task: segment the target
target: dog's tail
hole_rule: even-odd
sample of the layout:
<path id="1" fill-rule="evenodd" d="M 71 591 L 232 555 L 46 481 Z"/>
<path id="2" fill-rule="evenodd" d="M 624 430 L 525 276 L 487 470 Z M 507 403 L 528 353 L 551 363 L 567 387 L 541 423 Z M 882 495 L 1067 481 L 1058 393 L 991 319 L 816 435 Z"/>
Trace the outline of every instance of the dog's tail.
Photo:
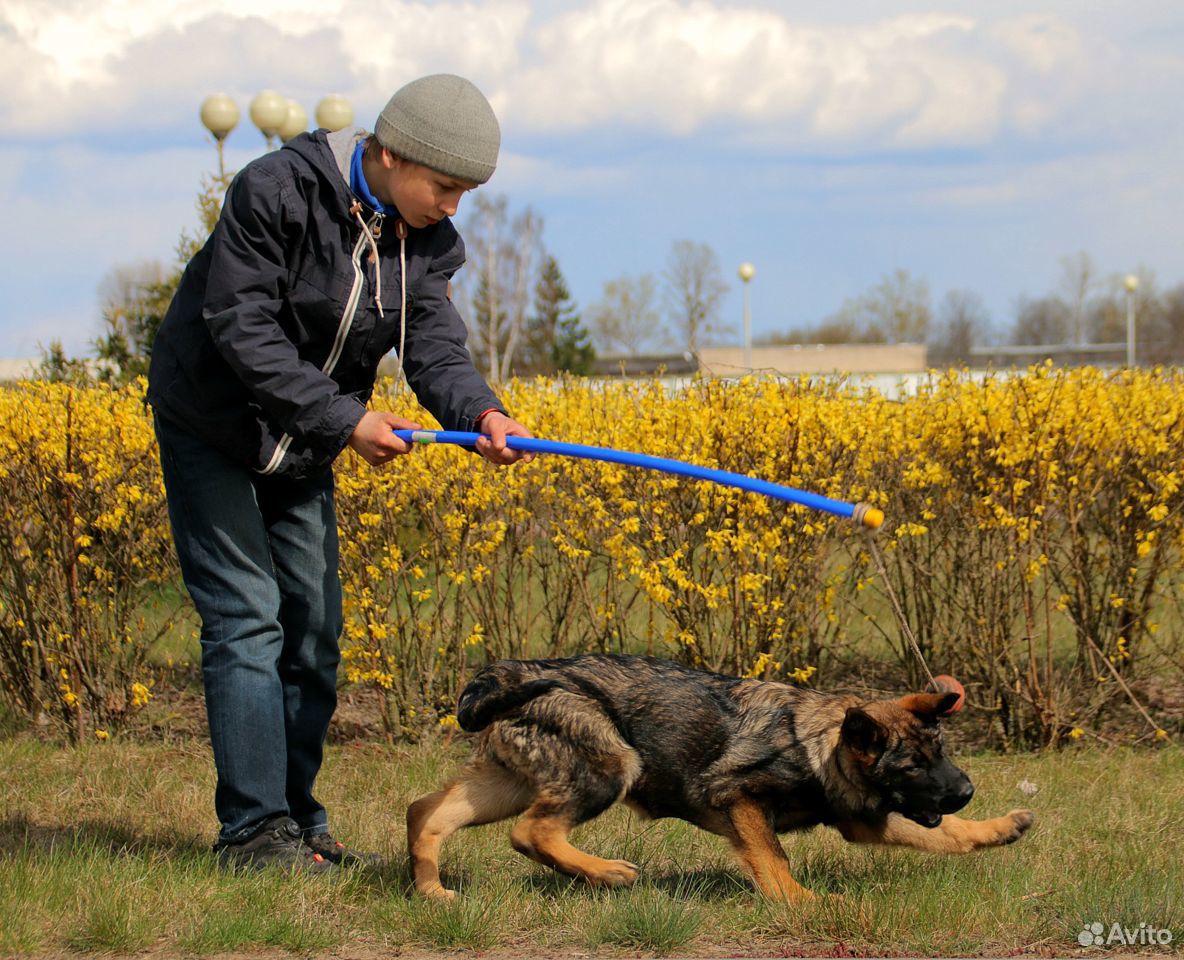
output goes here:
<path id="1" fill-rule="evenodd" d="M 503 663 L 481 671 L 464 689 L 459 697 L 456 716 L 459 726 L 465 731 L 476 732 L 484 729 L 501 716 L 552 690 L 564 686 L 559 680 L 540 678 L 526 680 L 519 675 L 508 674 Z"/>

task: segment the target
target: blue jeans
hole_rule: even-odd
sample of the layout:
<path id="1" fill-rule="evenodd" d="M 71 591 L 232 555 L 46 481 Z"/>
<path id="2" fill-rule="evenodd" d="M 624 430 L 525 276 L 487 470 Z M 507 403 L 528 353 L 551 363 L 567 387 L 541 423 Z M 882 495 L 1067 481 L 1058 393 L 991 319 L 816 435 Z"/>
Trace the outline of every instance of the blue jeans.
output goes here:
<path id="1" fill-rule="evenodd" d="M 155 419 L 170 520 L 184 581 L 201 619 L 202 676 L 217 778 L 215 808 L 221 824 L 219 844 L 245 839 L 270 817 L 290 815 L 307 834 L 328 830 L 326 811 L 311 792 L 322 761 L 324 740 L 335 705 L 342 607 L 332 469 L 306 480 L 262 475 L 232 460 L 158 415 Z"/>

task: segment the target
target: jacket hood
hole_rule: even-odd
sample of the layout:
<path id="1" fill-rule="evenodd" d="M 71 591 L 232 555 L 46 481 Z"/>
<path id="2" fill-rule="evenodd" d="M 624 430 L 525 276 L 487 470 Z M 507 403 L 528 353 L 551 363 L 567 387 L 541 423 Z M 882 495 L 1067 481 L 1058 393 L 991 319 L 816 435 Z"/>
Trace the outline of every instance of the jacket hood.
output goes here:
<path id="1" fill-rule="evenodd" d="M 302 134 L 286 142 L 281 149 L 294 151 L 340 190 L 344 198 L 356 199 L 350 187 L 350 166 L 354 150 L 357 144 L 365 140 L 370 133 L 363 128 L 346 128 L 332 133 L 322 130 Z"/>
<path id="2" fill-rule="evenodd" d="M 326 142 L 337 164 L 338 169 L 346 183 L 350 183 L 350 170 L 353 153 L 357 145 L 369 136 L 368 130 L 360 128 L 346 129 L 326 134 Z"/>

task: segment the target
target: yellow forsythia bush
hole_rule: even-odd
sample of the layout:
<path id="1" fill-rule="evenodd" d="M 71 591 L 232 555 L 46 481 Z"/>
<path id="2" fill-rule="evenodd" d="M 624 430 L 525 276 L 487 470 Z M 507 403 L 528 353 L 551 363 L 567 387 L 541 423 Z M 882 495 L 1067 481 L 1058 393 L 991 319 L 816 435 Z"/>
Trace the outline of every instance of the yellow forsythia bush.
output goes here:
<path id="1" fill-rule="evenodd" d="M 357 696 L 373 697 L 392 738 L 450 724 L 457 691 L 480 665 L 497 657 L 562 656 L 590 650 L 652 653 L 727 672 L 813 684 L 851 678 L 897 690 L 924 677 L 886 593 L 885 572 L 932 670 L 956 674 L 967 686 L 971 709 L 1000 745 L 1040 745 L 1103 728 L 1156 736 L 1127 702 L 1157 672 L 1180 684 L 1184 378 L 1172 371 L 1120 373 L 1042 367 L 1007 377 L 934 376 L 916 396 L 897 402 L 837 381 L 699 381 L 673 392 L 657 382 L 536 381 L 511 383 L 501 392 L 509 409 L 539 437 L 644 452 L 740 473 L 885 510 L 886 524 L 873 541 L 846 520 L 719 486 L 638 469 L 553 456 L 502 470 L 457 447 L 434 445 L 375 470 L 347 451 L 337 466 L 337 488 L 345 609 L 342 680 Z M 4 518 L 0 531 L 0 664 L 8 703 L 20 711 L 53 713 L 72 729 L 116 721 L 143 700 L 140 667 L 149 640 L 138 621 L 156 583 L 175 577 L 151 428 L 136 391 L 26 385 L 1 392 Z M 386 385 L 373 404 L 433 425 L 411 396 Z"/>
<path id="2" fill-rule="evenodd" d="M 0 682 L 7 706 L 26 716 L 54 723 L 75 740 L 113 730 L 151 699 L 153 683 L 143 666 L 152 641 L 170 625 L 155 615 L 152 628 L 144 620 L 153 587 L 176 576 L 154 434 L 144 407 L 142 382 L 121 390 L 103 385 L 81 387 L 58 383 L 29 383 L 0 390 Z"/>
<path id="3" fill-rule="evenodd" d="M 670 394 L 659 383 L 519 382 L 503 392 L 509 409 L 540 437 L 638 451 L 738 472 L 841 499 L 880 505 L 889 517 L 875 544 L 930 666 L 962 677 L 1000 744 L 1042 744 L 1108 720 L 1138 665 L 1170 664 L 1179 650 L 1180 460 L 1184 444 L 1184 383 L 1177 372 L 1110 374 L 1090 369 L 1058 371 L 1047 366 L 982 381 L 957 373 L 935 378 L 914 397 L 899 403 L 834 382 L 702 381 Z M 653 652 L 717 670 L 809 682 L 815 672 L 828 679 L 890 648 L 901 664 L 892 686 L 924 677 L 888 602 L 871 543 L 847 521 L 730 489 L 636 469 L 552 456 L 502 471 L 455 447 L 429 447 L 377 474 L 350 455 L 338 470 L 347 618 L 344 657 L 349 680 L 372 687 L 393 735 L 447 718 L 459 688 L 475 666 L 495 657 L 570 654 L 585 650 Z M 387 393 L 375 403 L 423 420 L 410 396 Z"/>

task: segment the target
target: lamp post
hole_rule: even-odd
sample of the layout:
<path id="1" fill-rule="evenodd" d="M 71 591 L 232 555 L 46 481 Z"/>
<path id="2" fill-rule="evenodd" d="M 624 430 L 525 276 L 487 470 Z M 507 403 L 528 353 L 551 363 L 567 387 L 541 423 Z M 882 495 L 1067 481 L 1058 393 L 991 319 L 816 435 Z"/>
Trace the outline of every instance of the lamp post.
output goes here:
<path id="1" fill-rule="evenodd" d="M 302 133 L 306 132 L 308 125 L 308 112 L 296 101 L 289 98 L 287 102 L 287 113 L 284 122 L 278 130 L 279 137 L 285 143 Z"/>
<path id="2" fill-rule="evenodd" d="M 253 97 L 249 107 L 250 118 L 266 138 L 269 150 L 274 146 L 274 138 L 278 136 L 284 143 L 306 131 L 308 126 L 308 113 L 302 105 L 271 90 L 266 90 Z M 200 109 L 201 122 L 215 139 L 218 151 L 219 178 L 225 180 L 224 141 L 241 119 L 240 109 L 232 98 L 224 94 L 215 94 L 205 98 Z M 332 132 L 353 124 L 354 112 L 349 100 L 339 95 L 328 95 L 317 104 L 315 113 L 317 125 Z"/>
<path id="3" fill-rule="evenodd" d="M 751 336 L 751 319 L 749 286 L 756 273 L 754 265 L 749 262 L 743 262 L 738 269 L 738 275 L 743 283 L 743 328 L 744 350 L 744 365 L 747 373 L 752 371 Z"/>
<path id="4" fill-rule="evenodd" d="M 288 118 L 288 101 L 278 93 L 272 90 L 264 90 L 255 96 L 250 103 L 249 112 L 251 120 L 265 137 L 268 149 L 272 149 L 274 145 L 273 141 Z"/>
<path id="5" fill-rule="evenodd" d="M 219 174 L 220 179 L 225 179 L 225 171 L 223 145 L 225 139 L 238 123 L 240 118 L 240 111 L 233 99 L 224 94 L 214 94 L 206 98 L 201 105 L 200 117 L 203 124 L 215 138 L 218 152 Z"/>
<path id="6" fill-rule="evenodd" d="M 1134 306 L 1134 295 L 1139 283 L 1139 278 L 1133 274 L 1127 274 L 1122 282 L 1126 292 L 1127 310 L 1127 365 L 1129 369 L 1135 367 L 1135 352 L 1136 344 Z"/>
<path id="7" fill-rule="evenodd" d="M 314 115 L 318 126 L 331 132 L 335 132 L 353 124 L 354 118 L 354 111 L 349 101 L 340 95 L 333 94 L 325 97 L 317 104 Z"/>

